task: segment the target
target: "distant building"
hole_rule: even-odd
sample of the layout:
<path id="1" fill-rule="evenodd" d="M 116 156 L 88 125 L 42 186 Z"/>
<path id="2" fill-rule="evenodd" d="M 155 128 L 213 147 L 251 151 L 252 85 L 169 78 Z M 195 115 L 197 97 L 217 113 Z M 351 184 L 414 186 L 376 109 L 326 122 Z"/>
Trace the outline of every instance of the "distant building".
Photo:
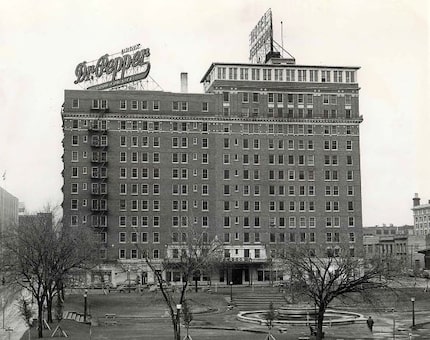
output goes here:
<path id="1" fill-rule="evenodd" d="M 414 227 L 410 225 L 399 226 L 389 225 L 390 226 L 382 225 L 383 226 L 363 227 L 363 245 L 366 258 L 379 258 L 383 259 L 388 258 L 394 258 L 402 262 L 405 268 L 416 269 L 420 269 L 424 267 L 424 256 L 417 252 L 426 248 L 426 239 L 413 234 Z"/>
<path id="2" fill-rule="evenodd" d="M 413 207 L 412 207 L 414 222 L 414 235 L 428 235 L 430 228 L 430 200 L 425 204 L 420 204 L 420 199 L 417 192 L 413 199 Z"/>
<path id="3" fill-rule="evenodd" d="M 19 212 L 18 210 L 19 215 L 25 215 L 26 213 L 25 203 L 23 202 L 19 202 Z"/>
<path id="4" fill-rule="evenodd" d="M 10 227 L 18 224 L 18 220 L 19 200 L 14 196 L 8 192 L 4 189 L 0 187 L 0 232 L 2 233 Z"/>
<path id="5" fill-rule="evenodd" d="M 53 217 L 52 213 L 48 212 L 50 213 L 41 213 L 25 215 L 20 215 L 19 218 L 19 227 L 23 227 L 36 224 L 42 224 L 48 227 L 52 228 L 53 226 Z"/>

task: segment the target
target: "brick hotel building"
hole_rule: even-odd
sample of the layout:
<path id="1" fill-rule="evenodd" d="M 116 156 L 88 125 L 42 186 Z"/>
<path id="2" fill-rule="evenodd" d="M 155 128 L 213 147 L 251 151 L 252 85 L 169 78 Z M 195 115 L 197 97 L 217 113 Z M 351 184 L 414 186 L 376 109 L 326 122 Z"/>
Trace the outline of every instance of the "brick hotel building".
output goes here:
<path id="1" fill-rule="evenodd" d="M 107 277 L 114 281 L 118 261 L 129 265 L 133 272 L 151 281 L 151 275 L 145 268 L 141 250 L 146 248 L 154 259 L 174 258 L 179 255 L 181 242 L 186 240 L 191 229 L 202 234 L 204 239 L 222 241 L 227 266 L 211 276 L 212 281 L 246 284 L 282 278 L 283 273 L 271 259 L 273 250 L 293 244 L 307 244 L 321 255 L 326 252 L 335 254 L 346 247 L 351 255 L 360 256 L 362 248 L 362 219 L 360 169 L 359 125 L 362 121 L 359 111 L 358 67 L 316 66 L 296 65 L 292 59 L 271 58 L 265 64 L 213 63 L 202 78 L 204 93 L 116 90 L 106 91 L 66 90 L 62 113 L 64 137 L 64 188 L 64 227 L 93 227 L 101 233 L 100 257 L 104 260 Z M 167 280 L 178 280 L 178 273 L 166 273 Z"/>

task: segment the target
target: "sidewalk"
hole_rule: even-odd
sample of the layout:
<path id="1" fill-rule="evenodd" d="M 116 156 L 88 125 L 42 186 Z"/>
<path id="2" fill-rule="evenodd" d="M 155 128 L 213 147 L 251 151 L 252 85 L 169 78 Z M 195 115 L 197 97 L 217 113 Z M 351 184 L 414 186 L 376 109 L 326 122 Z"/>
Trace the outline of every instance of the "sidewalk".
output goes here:
<path id="1" fill-rule="evenodd" d="M 20 340 L 23 335 L 27 329 L 25 322 L 20 315 L 18 307 L 15 300 L 7 305 L 4 310 L 4 328 L 0 329 L 0 340 Z M 3 327 L 3 312 L 1 322 Z"/>

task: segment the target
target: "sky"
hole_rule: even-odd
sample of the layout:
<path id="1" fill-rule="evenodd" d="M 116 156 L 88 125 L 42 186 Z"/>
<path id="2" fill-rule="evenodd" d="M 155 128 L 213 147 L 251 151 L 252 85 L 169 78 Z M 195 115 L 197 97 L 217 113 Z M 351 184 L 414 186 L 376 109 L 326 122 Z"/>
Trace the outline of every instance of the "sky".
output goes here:
<path id="1" fill-rule="evenodd" d="M 80 62 L 94 60 L 107 53 L 111 54 L 138 43 L 151 50 L 151 76 L 164 91 L 180 92 L 180 72 L 188 72 L 189 92 L 203 93 L 200 81 L 212 62 L 248 62 L 249 34 L 262 15 L 271 7 L 273 15 L 275 40 L 294 56 L 297 64 L 359 66 L 360 113 L 365 118 L 361 126 L 361 153 L 363 220 L 365 226 L 388 224 L 401 225 L 413 223 L 411 210 L 413 193 L 419 193 L 423 203 L 430 200 L 430 149 L 427 136 L 430 125 L 430 110 L 427 104 L 430 94 L 430 0 L 224 0 L 157 0 L 125 0 L 119 1 L 103 0 L 13 0 L 0 0 L 0 176 L 6 172 L 6 178 L 0 185 L 22 201 L 30 212 L 41 210 L 47 204 L 55 205 L 62 203 L 62 132 L 61 109 L 65 89 L 80 89 L 73 83 L 75 66 Z"/>

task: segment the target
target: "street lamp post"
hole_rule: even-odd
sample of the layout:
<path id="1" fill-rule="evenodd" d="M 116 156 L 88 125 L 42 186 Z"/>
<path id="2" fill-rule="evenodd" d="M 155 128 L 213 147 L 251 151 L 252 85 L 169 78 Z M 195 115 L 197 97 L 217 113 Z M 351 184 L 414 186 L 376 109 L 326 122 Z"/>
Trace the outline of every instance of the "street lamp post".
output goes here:
<path id="1" fill-rule="evenodd" d="M 415 297 L 411 297 L 412 307 L 412 329 L 416 328 L 415 327 L 415 306 L 414 308 L 415 304 Z"/>
<path id="2" fill-rule="evenodd" d="M 8 339 L 10 340 L 11 338 L 11 334 L 13 331 L 13 329 L 9 327 L 4 330 L 7 332 L 8 332 Z"/>
<path id="3" fill-rule="evenodd" d="M 178 338 L 180 339 L 181 330 L 180 329 L 180 313 L 182 306 L 181 304 L 177 304 L 176 306 L 177 312 L 178 328 Z"/>
<path id="4" fill-rule="evenodd" d="M 130 293 L 130 287 L 131 289 L 130 284 L 130 267 L 128 267 L 127 272 L 127 281 L 128 289 L 128 293 Z"/>
<path id="5" fill-rule="evenodd" d="M 392 308 L 393 318 L 393 339 L 395 339 L 395 310 L 396 309 Z"/>
<path id="6" fill-rule="evenodd" d="M 5 304 L 4 297 L 1 297 L 2 309 L 2 329 L 5 329 Z"/>
<path id="7" fill-rule="evenodd" d="M 88 290 L 86 289 L 84 293 L 84 321 L 86 324 L 87 320 L 87 300 Z"/>
<path id="8" fill-rule="evenodd" d="M 232 288 L 233 284 L 232 280 L 231 282 L 230 280 L 230 302 L 232 305 L 233 293 Z"/>

